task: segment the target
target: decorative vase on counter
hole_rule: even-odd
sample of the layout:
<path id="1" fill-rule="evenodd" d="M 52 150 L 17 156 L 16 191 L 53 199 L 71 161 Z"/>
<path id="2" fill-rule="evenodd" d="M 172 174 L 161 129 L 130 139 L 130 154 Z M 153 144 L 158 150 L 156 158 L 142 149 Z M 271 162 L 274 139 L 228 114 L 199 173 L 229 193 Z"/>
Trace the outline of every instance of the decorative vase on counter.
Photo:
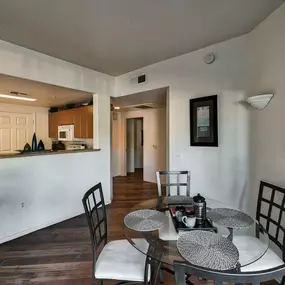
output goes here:
<path id="1" fill-rule="evenodd" d="M 26 143 L 24 147 L 24 148 L 23 152 L 26 153 L 27 152 L 31 152 L 31 147 L 29 143 Z"/>
<path id="2" fill-rule="evenodd" d="M 37 147 L 38 151 L 44 151 L 45 149 L 45 148 L 44 144 L 42 140 L 40 140 L 38 145 L 38 149 Z"/>
<path id="3" fill-rule="evenodd" d="M 32 152 L 38 151 L 37 150 L 37 140 L 36 135 L 34 132 L 32 140 L 32 144 L 31 149 L 32 147 Z"/>

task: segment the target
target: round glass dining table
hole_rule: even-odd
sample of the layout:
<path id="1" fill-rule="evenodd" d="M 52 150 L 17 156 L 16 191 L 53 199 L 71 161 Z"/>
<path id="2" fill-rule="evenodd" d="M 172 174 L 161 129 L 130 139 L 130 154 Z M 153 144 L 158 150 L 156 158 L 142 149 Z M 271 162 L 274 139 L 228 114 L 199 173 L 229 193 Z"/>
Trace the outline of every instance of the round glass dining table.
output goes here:
<path id="1" fill-rule="evenodd" d="M 137 204 L 129 210 L 129 213 L 139 210 L 146 210 L 144 209 L 156 210 L 164 214 L 168 217 L 166 225 L 158 230 L 150 231 L 141 231 L 131 229 L 124 224 L 123 225 L 123 232 L 127 240 L 139 251 L 146 255 L 150 255 L 151 258 L 158 259 L 162 264 L 172 266 L 174 261 L 186 261 L 179 252 L 177 248 L 177 241 L 184 231 L 176 231 L 170 209 L 174 205 L 168 205 L 166 201 L 167 197 L 158 197 L 160 198 L 147 200 Z M 232 228 L 227 227 L 218 223 L 212 222 L 213 225 L 216 229 L 216 234 L 229 239 L 236 246 L 239 255 L 238 266 L 241 268 L 255 262 L 265 254 L 269 246 L 269 238 L 267 233 L 263 227 L 256 220 L 252 218 L 253 223 L 250 227 Z M 213 209 L 228 208 L 233 208 L 221 202 L 210 199 L 206 199 L 208 212 Z M 145 246 L 141 241 L 141 238 L 145 240 L 155 248 L 157 247 L 157 251 L 156 250 L 149 252 Z M 162 254 L 153 254 L 150 252 L 156 252 L 159 250 Z"/>

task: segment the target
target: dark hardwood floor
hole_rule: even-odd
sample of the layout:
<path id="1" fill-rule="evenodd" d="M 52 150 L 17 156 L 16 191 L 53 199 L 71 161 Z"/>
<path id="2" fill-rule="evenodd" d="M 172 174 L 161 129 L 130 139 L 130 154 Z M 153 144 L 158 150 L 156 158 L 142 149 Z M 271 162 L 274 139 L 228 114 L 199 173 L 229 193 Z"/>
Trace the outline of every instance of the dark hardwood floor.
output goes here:
<path id="1" fill-rule="evenodd" d="M 23 285 L 29 284 L 46 285 L 83 285 L 91 284 L 91 276 L 92 260 L 90 239 L 87 225 L 84 214 L 68 220 L 0 245 L 0 285 L 8 284 Z M 138 171 L 134 174 L 131 174 L 126 177 L 118 177 L 114 178 L 114 198 L 112 204 L 108 206 L 108 220 L 109 240 L 124 238 L 122 232 L 122 223 L 124 215 L 131 207 L 140 201 L 151 198 L 156 196 L 156 185 L 152 183 L 142 182 L 142 171 Z"/>

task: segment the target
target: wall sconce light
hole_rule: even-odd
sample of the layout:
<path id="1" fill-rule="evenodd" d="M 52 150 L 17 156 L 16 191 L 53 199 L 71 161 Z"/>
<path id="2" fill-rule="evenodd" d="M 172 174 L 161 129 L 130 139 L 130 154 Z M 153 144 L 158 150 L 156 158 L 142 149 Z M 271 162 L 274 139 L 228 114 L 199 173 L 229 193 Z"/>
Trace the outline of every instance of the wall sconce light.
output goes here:
<path id="1" fill-rule="evenodd" d="M 260 110 L 264 109 L 269 103 L 273 97 L 275 95 L 273 94 L 261 94 L 263 95 L 258 95 L 249 97 L 243 101 L 241 102 L 252 108 Z"/>

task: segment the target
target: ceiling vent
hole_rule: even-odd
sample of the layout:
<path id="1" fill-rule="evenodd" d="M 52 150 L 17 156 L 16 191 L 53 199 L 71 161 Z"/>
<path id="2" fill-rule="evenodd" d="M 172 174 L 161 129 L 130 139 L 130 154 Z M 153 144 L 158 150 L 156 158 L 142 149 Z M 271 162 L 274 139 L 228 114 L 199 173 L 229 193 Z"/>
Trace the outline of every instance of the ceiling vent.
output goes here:
<path id="1" fill-rule="evenodd" d="M 144 83 L 148 82 L 147 81 L 146 74 L 142 74 L 142 75 L 131 78 L 130 83 L 131 81 L 131 85 L 136 85 Z"/>
<path id="2" fill-rule="evenodd" d="M 15 95 L 16 95 L 29 96 L 27 95 L 29 94 L 20 92 L 14 91 L 10 91 L 10 94 Z"/>

